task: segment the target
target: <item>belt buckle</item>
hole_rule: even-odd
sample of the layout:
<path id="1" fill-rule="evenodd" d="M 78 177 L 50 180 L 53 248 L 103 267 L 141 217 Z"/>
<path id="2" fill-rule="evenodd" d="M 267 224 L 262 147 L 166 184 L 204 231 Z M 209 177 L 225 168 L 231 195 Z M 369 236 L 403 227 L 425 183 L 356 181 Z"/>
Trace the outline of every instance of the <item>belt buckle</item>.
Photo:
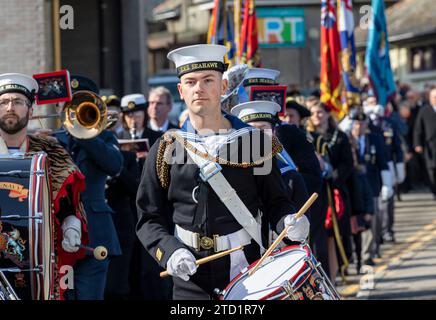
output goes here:
<path id="1" fill-rule="evenodd" d="M 200 247 L 206 250 L 212 249 L 214 246 L 214 239 L 211 238 L 206 236 L 204 236 L 200 238 Z"/>
<path id="2" fill-rule="evenodd" d="M 201 249 L 208 250 L 213 248 L 216 253 L 217 247 L 217 243 L 216 239 L 218 238 L 218 235 L 213 235 L 213 238 L 208 237 L 206 236 L 202 236 L 202 238 L 198 232 L 196 235 L 198 240 L 197 242 L 198 244 L 196 248 L 195 247 L 196 251 L 200 251 Z"/>

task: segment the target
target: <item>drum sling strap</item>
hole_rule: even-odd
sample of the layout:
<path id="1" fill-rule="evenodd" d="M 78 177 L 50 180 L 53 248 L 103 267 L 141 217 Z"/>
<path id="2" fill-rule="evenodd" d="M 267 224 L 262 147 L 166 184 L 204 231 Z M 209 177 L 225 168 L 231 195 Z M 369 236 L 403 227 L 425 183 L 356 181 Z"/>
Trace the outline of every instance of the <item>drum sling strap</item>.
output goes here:
<path id="1" fill-rule="evenodd" d="M 222 168 L 218 163 L 205 159 L 197 155 L 189 149 L 185 148 L 191 158 L 200 169 L 200 176 L 203 181 L 208 183 L 237 221 L 258 244 L 262 250 L 264 249 L 262 244 L 261 231 L 261 226 L 256 220 L 221 172 Z M 200 145 L 189 141 L 198 150 L 207 151 Z"/>

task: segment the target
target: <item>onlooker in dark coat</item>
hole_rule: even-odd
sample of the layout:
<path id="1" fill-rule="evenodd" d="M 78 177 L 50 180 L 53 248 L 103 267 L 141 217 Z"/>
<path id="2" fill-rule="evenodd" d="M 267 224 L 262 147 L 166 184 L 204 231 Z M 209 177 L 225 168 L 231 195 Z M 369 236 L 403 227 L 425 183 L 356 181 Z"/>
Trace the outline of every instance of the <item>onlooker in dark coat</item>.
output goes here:
<path id="1" fill-rule="evenodd" d="M 415 151 L 419 154 L 424 154 L 427 171 L 430 181 L 431 190 L 436 200 L 436 89 L 431 89 L 429 99 L 430 105 L 426 106 L 419 111 L 416 121 L 414 132 L 414 141 Z"/>

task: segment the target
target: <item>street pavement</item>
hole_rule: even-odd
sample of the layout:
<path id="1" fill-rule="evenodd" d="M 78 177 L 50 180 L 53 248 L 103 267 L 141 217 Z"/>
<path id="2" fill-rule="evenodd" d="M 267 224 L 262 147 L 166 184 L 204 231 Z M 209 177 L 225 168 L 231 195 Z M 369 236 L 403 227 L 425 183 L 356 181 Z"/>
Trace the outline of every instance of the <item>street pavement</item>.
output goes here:
<path id="1" fill-rule="evenodd" d="M 337 281 L 337 288 L 344 299 L 396 300 L 401 299 L 411 300 L 415 299 L 436 300 L 436 202 L 431 194 L 424 191 L 401 195 L 401 201 L 395 201 L 395 223 L 394 227 L 396 240 L 394 244 L 390 243 L 382 244 L 381 249 L 381 259 L 375 259 L 376 265 L 365 269 L 365 274 L 357 275 L 355 265 L 351 264 L 348 269 L 345 285 L 339 277 Z"/>

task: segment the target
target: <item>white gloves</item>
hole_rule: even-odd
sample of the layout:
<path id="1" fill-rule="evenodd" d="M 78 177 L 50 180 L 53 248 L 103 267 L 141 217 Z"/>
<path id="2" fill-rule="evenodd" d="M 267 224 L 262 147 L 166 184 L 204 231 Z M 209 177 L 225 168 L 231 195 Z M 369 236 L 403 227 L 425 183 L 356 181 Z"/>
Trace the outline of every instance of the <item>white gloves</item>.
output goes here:
<path id="1" fill-rule="evenodd" d="M 382 183 L 383 185 L 381 191 L 381 198 L 383 202 L 387 201 L 392 197 L 394 193 L 393 186 L 393 182 L 392 175 L 390 171 L 391 170 L 383 170 L 382 172 L 381 170 Z"/>
<path id="2" fill-rule="evenodd" d="M 192 253 L 188 249 L 180 248 L 175 251 L 170 257 L 167 262 L 167 270 L 170 275 L 179 277 L 185 281 L 189 281 L 189 276 L 193 275 L 197 270 L 197 266 L 195 262 L 196 260 Z"/>
<path id="3" fill-rule="evenodd" d="M 308 236 L 310 227 L 310 223 L 305 215 L 296 220 L 295 218 L 296 214 L 292 214 L 285 217 L 284 221 L 284 225 L 285 229 L 288 226 L 293 226 L 288 230 L 287 237 L 292 241 L 304 242 Z"/>
<path id="4" fill-rule="evenodd" d="M 81 223 L 79 219 L 72 214 L 64 219 L 62 226 L 63 234 L 62 248 L 67 252 L 77 252 L 80 248 L 77 246 L 81 244 Z"/>
<path id="5" fill-rule="evenodd" d="M 400 184 L 404 182 L 406 175 L 405 169 L 405 165 L 403 162 L 400 162 L 396 163 L 396 171 L 397 183 Z"/>

